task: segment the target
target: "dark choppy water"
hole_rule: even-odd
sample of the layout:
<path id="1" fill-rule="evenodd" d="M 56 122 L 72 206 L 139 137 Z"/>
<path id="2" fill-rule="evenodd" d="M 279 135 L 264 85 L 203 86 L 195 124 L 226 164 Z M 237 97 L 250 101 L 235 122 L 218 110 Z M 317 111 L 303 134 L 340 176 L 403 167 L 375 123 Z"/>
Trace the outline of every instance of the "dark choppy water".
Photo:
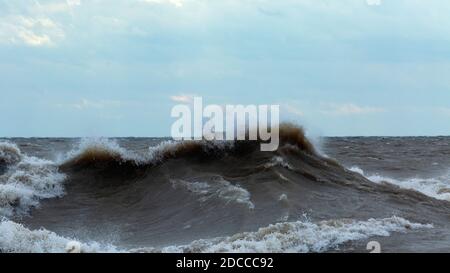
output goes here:
<path id="1" fill-rule="evenodd" d="M 326 138 L 324 150 L 327 154 L 341 162 L 347 166 L 358 166 L 370 174 L 380 174 L 394 178 L 409 178 L 414 177 L 431 178 L 443 175 L 447 175 L 450 169 L 450 137 L 355 137 L 351 138 Z"/>
<path id="2" fill-rule="evenodd" d="M 69 240 L 81 241 L 83 251 L 228 252 L 244 251 L 257 252 L 296 252 L 351 251 L 364 252 L 368 241 L 376 240 L 381 243 L 383 251 L 417 251 L 450 252 L 450 175 L 450 137 L 384 138 L 328 138 L 323 140 L 321 149 L 328 157 L 336 159 L 337 163 L 316 153 L 306 144 L 301 132 L 291 128 L 289 132 L 282 132 L 282 145 L 276 153 L 260 152 L 255 143 L 167 143 L 164 139 L 145 138 L 108 139 L 11 139 L 0 141 L 0 214 L 6 218 L 0 223 L 0 250 L 18 252 L 63 252 Z"/>

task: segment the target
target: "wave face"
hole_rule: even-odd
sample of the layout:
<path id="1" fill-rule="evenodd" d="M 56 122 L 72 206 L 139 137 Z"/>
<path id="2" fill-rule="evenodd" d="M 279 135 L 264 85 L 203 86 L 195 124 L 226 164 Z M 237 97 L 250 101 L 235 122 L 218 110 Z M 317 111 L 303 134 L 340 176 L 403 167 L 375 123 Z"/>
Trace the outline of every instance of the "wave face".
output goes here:
<path id="1" fill-rule="evenodd" d="M 260 152 L 260 143 L 253 141 L 173 141 L 161 139 L 13 139 L 0 143 L 0 216 L 5 217 L 0 223 L 0 252 L 65 252 L 70 241 L 79 241 L 80 252 L 302 252 L 347 251 L 366 252 L 365 245 L 369 239 L 374 238 L 383 244 L 386 251 L 410 251 L 432 246 L 432 251 L 443 249 L 450 240 L 450 203 L 439 195 L 434 196 L 414 185 L 402 188 L 390 183 L 375 183 L 359 173 L 342 167 L 361 164 L 363 168 L 370 166 L 382 169 L 386 166 L 368 162 L 384 162 L 379 154 L 367 152 L 368 139 L 330 139 L 324 150 L 328 157 L 320 155 L 305 135 L 302 128 L 287 124 L 280 127 L 280 148 L 273 152 Z M 405 139 L 405 145 L 418 145 L 413 140 Z M 399 156 L 397 161 L 400 168 L 403 159 Z M 359 159 L 353 163 L 351 154 Z"/>

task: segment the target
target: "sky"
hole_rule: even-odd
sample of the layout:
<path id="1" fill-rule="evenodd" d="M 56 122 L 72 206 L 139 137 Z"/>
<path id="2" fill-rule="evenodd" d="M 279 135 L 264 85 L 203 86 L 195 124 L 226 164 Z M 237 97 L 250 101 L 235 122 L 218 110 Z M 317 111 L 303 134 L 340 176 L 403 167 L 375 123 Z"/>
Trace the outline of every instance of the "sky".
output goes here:
<path id="1" fill-rule="evenodd" d="M 0 136 L 7 137 L 168 136 L 174 119 L 170 115 L 173 105 L 190 102 L 193 96 L 201 96 L 208 104 L 280 104 L 282 119 L 304 125 L 310 132 L 325 136 L 344 136 L 377 135 L 394 136 L 417 135 L 450 135 L 450 12 L 450 1 L 444 0 L 135 0 L 22 0 L 18 1 L 0 0 Z"/>

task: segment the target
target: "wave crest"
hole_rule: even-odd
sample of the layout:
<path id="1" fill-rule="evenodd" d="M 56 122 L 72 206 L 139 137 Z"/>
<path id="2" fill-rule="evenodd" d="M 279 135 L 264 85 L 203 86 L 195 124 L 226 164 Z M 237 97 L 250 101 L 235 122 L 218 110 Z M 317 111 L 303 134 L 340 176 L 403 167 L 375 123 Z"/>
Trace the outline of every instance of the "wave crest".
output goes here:
<path id="1" fill-rule="evenodd" d="M 362 240 L 375 236 L 380 236 L 387 237 L 393 232 L 405 232 L 412 229 L 432 228 L 432 224 L 413 223 L 403 218 L 394 216 L 393 217 L 380 219 L 370 219 L 366 221 L 358 221 L 351 219 L 331 220 L 314 223 L 309 220 L 305 221 L 287 222 L 274 224 L 261 228 L 254 232 L 245 232 L 236 234 L 232 236 L 209 239 L 197 240 L 187 245 L 179 246 L 171 246 L 160 249 L 150 248 L 133 250 L 137 252 L 191 253 L 225 253 L 229 252 L 272 253 L 290 253 L 323 252 L 336 248 L 346 242 Z"/>
<path id="2" fill-rule="evenodd" d="M 0 253 L 63 253 L 68 252 L 67 247 L 69 243 L 75 240 L 60 236 L 55 233 L 42 228 L 38 230 L 30 230 L 22 225 L 5 219 L 0 222 Z M 80 252 L 120 252 L 118 249 L 110 245 L 105 245 L 95 242 L 91 242 L 89 243 L 79 243 L 80 247 Z"/>
<path id="3" fill-rule="evenodd" d="M 196 140 L 173 141 L 171 140 L 162 142 L 156 146 L 150 147 L 148 153 L 140 155 L 131 152 L 121 147 L 116 141 L 108 139 L 101 138 L 99 139 L 83 139 L 76 149 L 69 153 L 62 167 L 72 167 L 76 166 L 81 167 L 112 163 L 121 165 L 125 164 L 137 166 L 148 165 L 155 165 L 171 159 L 184 158 L 202 158 L 219 157 L 224 155 L 229 152 L 237 154 L 246 154 L 250 152 L 258 151 L 260 142 L 258 141 L 218 141 Z M 280 146 L 287 146 L 310 155 L 317 155 L 313 145 L 307 138 L 302 127 L 287 123 L 280 124 Z"/>
<path id="4" fill-rule="evenodd" d="M 22 157 L 22 155 L 20 149 L 15 144 L 8 142 L 0 142 L 0 166 L 3 165 L 7 165 L 5 166 L 16 164 L 21 161 Z"/>
<path id="5" fill-rule="evenodd" d="M 440 200 L 450 201 L 450 174 L 434 178 L 420 178 L 416 177 L 407 179 L 396 179 L 388 177 L 383 176 L 378 174 L 368 175 L 360 168 L 356 166 L 352 166 L 349 170 L 357 173 L 362 175 L 372 182 L 379 184 L 390 184 L 404 189 L 416 191 L 433 198 Z"/>
<path id="6" fill-rule="evenodd" d="M 10 145 L 8 150 L 13 152 L 14 155 L 20 156 L 20 160 L 16 163 L 16 158 L 13 156 L 14 161 L 15 165 L 9 166 L 5 173 L 0 176 L 0 216 L 6 216 L 10 217 L 16 213 L 22 214 L 27 212 L 31 207 L 35 207 L 39 205 L 39 200 L 49 198 L 58 197 L 63 195 L 64 191 L 62 183 L 66 176 L 58 171 L 58 167 L 54 162 L 24 155 L 15 145 Z"/>
<path id="7" fill-rule="evenodd" d="M 64 165 L 82 166 L 89 165 L 101 162 L 105 163 L 112 162 L 127 162 L 132 163 L 137 165 L 143 162 L 144 159 L 133 153 L 123 148 L 115 141 L 110 139 L 104 138 L 86 138 L 81 140 L 77 147 L 68 153 L 67 158 L 63 164 Z"/>

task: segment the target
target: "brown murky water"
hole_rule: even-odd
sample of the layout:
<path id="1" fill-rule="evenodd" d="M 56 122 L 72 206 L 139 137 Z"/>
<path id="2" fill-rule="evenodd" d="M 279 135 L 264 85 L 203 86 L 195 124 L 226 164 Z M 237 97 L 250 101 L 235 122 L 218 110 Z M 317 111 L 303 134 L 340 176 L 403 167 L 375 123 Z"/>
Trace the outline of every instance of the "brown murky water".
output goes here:
<path id="1" fill-rule="evenodd" d="M 450 164 L 450 138 L 327 138 L 322 140 L 319 154 L 307 144 L 300 131 L 293 132 L 284 132 L 281 147 L 275 152 L 260 152 L 258 143 L 243 142 L 229 143 L 166 143 L 164 139 L 140 138 L 88 140 L 72 139 L 9 139 L 3 142 L 0 165 L 0 212 L 5 217 L 0 226 L 0 231 L 17 237 L 13 239 L 0 235 L 0 251 L 27 252 L 64 252 L 64 243 L 71 238 L 86 244 L 86 251 L 163 251 L 212 252 L 216 251 L 285 252 L 329 251 L 334 252 L 366 252 L 367 241 L 379 241 L 384 252 L 450 252 L 450 180 L 447 176 Z M 97 241 L 98 247 L 87 247 Z M 319 155 L 324 153 L 335 161 Z"/>

